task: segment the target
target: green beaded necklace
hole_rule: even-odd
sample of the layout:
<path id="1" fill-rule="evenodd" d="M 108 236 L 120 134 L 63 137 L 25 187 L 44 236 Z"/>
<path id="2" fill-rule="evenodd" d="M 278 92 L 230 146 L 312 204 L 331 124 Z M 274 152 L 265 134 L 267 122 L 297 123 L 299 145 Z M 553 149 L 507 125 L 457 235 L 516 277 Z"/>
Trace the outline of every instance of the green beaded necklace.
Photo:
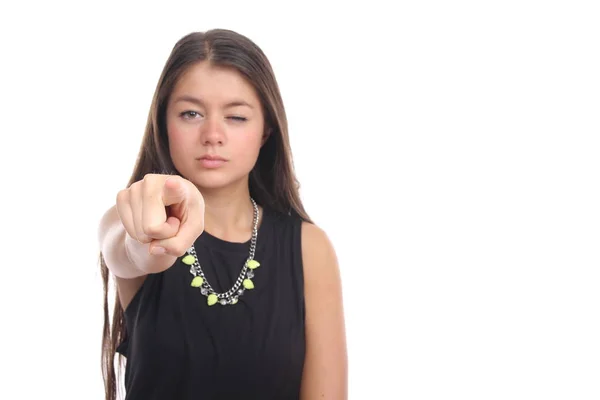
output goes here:
<path id="1" fill-rule="evenodd" d="M 187 251 L 187 255 L 183 256 L 181 260 L 185 265 L 190 265 L 190 272 L 194 277 L 191 282 L 191 286 L 200 289 L 201 294 L 207 297 L 207 304 L 211 306 L 218 303 L 222 305 L 233 305 L 237 303 L 240 296 L 244 294 L 245 290 L 249 290 L 254 289 L 254 282 L 251 280 L 254 276 L 254 270 L 260 266 L 260 263 L 254 259 L 258 230 L 258 226 L 259 212 L 257 204 L 253 198 L 251 198 L 254 210 L 253 223 L 253 229 L 250 247 L 249 256 L 246 261 L 237 280 L 229 291 L 221 293 L 216 292 L 208 282 L 198 261 L 196 252 L 193 244 Z"/>

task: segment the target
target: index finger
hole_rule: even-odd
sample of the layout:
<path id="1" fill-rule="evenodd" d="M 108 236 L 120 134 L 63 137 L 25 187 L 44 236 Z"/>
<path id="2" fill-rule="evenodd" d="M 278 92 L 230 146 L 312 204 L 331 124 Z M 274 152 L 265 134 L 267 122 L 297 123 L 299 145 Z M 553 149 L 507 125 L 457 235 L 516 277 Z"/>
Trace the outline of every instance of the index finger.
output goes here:
<path id="1" fill-rule="evenodd" d="M 166 239 L 176 235 L 180 225 L 180 220 L 172 216 L 168 217 L 167 214 L 165 198 L 172 190 L 167 190 L 166 180 L 164 184 L 159 190 L 149 184 L 144 189 L 144 199 L 142 209 L 142 222 L 144 233 L 154 239 Z"/>

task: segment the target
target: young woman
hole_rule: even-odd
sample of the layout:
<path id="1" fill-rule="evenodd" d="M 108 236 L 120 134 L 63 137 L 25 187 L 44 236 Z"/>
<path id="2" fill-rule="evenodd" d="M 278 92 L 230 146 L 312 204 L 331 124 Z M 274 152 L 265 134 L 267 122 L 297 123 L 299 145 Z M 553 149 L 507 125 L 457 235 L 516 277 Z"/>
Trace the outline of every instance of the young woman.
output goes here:
<path id="1" fill-rule="evenodd" d="M 116 399 L 118 383 L 115 362 L 118 353 L 126 358 L 125 385 L 127 399 L 347 399 L 347 359 L 341 281 L 335 252 L 326 234 L 310 220 L 302 205 L 293 168 L 286 116 L 278 85 L 268 59 L 257 45 L 244 36 L 226 29 L 188 34 L 176 43 L 158 82 L 136 166 L 126 188 L 117 193 L 115 205 L 102 217 L 99 228 L 100 258 L 104 283 L 104 329 L 102 358 L 107 400 Z M 112 273 L 118 289 L 112 323 L 108 321 L 107 284 Z"/>

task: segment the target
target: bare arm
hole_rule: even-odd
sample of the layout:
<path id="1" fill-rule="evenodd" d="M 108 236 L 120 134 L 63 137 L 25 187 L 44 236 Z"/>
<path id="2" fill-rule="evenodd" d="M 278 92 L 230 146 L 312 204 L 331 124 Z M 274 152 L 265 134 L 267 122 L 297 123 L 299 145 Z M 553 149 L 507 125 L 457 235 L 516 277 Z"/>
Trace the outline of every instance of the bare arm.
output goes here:
<path id="1" fill-rule="evenodd" d="M 304 367 L 301 390 L 301 400 L 321 399 L 336 400 L 347 400 L 347 354 L 342 292 L 340 274 L 336 255 L 332 245 L 325 233 L 315 225 L 304 223 L 302 229 L 302 251 L 305 281 L 306 325 L 306 357 Z"/>
<path id="2" fill-rule="evenodd" d="M 142 284 L 147 274 L 161 272 L 171 267 L 179 256 L 183 255 L 203 230 L 204 222 L 204 201 L 198 189 L 189 181 L 175 175 L 146 174 L 143 178 L 117 193 L 116 205 L 110 208 L 101 219 L 98 234 L 100 248 L 107 266 L 116 279 L 122 307 L 125 309 Z"/>
<path id="3" fill-rule="evenodd" d="M 176 257 L 168 255 L 157 256 L 150 254 L 149 249 L 150 244 L 143 244 L 138 242 L 129 235 L 122 224 L 115 205 L 105 213 L 100 222 L 98 233 L 100 248 L 107 266 L 110 271 L 116 278 L 121 305 L 125 309 L 143 282 L 149 271 L 159 270 L 162 266 L 174 264 Z"/>

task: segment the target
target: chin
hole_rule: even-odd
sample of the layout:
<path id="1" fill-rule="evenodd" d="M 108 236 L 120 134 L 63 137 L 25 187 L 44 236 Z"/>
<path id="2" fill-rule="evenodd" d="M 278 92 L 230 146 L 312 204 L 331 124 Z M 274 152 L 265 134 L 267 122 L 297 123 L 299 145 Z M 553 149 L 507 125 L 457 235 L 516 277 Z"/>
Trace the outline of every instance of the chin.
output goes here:
<path id="1" fill-rule="evenodd" d="M 197 172 L 197 171 L 193 174 L 191 174 L 191 181 L 198 187 L 202 189 L 210 189 L 208 190 L 221 189 L 230 186 L 234 185 L 239 184 L 242 178 L 234 177 L 230 176 L 230 175 L 215 171 L 206 171 Z"/>

